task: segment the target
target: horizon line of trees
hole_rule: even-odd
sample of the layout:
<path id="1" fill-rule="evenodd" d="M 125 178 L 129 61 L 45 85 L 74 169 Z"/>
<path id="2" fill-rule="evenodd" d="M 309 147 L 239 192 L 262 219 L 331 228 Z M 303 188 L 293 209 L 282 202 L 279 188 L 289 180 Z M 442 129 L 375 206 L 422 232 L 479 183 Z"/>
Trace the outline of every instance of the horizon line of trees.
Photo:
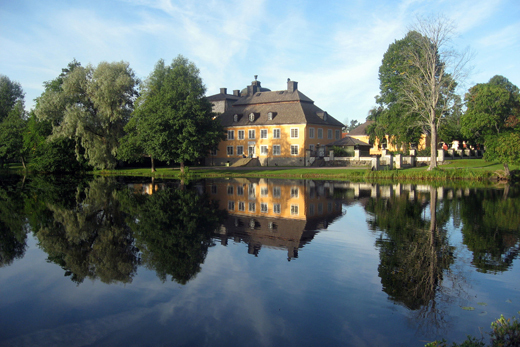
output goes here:
<path id="1" fill-rule="evenodd" d="M 381 145 L 388 135 L 391 144 L 399 148 L 406 150 L 410 144 L 417 143 L 423 134 L 430 136 L 430 170 L 437 166 L 436 154 L 440 142 L 450 143 L 456 140 L 474 145 L 482 145 L 486 148 L 484 159 L 491 161 L 498 161 L 504 164 L 505 172 L 509 175 L 508 164 L 520 164 L 520 89 L 503 76 L 495 75 L 486 83 L 480 83 L 473 86 L 462 96 L 457 93 L 457 89 L 469 75 L 470 69 L 468 65 L 472 55 L 469 50 L 460 52 L 453 46 L 452 41 L 455 31 L 455 24 L 441 15 L 424 18 L 417 18 L 414 25 L 404 38 L 392 43 L 384 55 L 379 70 L 380 94 L 375 97 L 377 105 L 369 111 L 367 120 L 375 121 L 366 128 L 372 142 L 377 140 Z"/>
<path id="2" fill-rule="evenodd" d="M 151 158 L 152 171 L 155 171 L 155 160 L 179 164 L 183 173 L 185 164 L 201 159 L 223 139 L 224 131 L 219 122 L 215 121 L 211 103 L 204 96 L 206 90 L 197 67 L 180 54 L 167 66 L 161 58 L 147 79 L 140 82 L 127 62 L 102 62 L 95 66 L 90 64 L 84 67 L 75 59 L 53 80 L 43 83 L 45 90 L 36 100 L 35 108 L 27 113 L 24 108 L 24 93 L 20 83 L 11 81 L 7 76 L 0 75 L 0 169 L 9 161 L 21 162 L 25 169 L 30 162 L 32 171 L 51 173 L 73 173 L 93 169 L 112 169 L 121 164 L 142 161 L 146 158 Z"/>

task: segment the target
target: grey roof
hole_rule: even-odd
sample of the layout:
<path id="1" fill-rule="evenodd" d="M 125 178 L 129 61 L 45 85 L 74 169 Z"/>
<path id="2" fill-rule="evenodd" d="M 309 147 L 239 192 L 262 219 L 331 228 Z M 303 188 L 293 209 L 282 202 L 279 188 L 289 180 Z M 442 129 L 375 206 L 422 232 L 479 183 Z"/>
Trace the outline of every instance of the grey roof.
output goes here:
<path id="1" fill-rule="evenodd" d="M 372 147 L 371 145 L 360 140 L 355 138 L 353 138 L 347 135 L 347 136 L 341 139 L 331 143 L 330 143 L 325 146 L 356 146 L 354 145 Z"/>
<path id="2" fill-rule="evenodd" d="M 374 121 L 366 121 L 366 122 L 360 125 L 354 129 L 349 132 L 348 135 L 358 135 L 356 136 L 363 135 L 367 135 L 366 130 L 366 128 L 370 125 L 374 123 Z"/>
<path id="3" fill-rule="evenodd" d="M 224 94 L 220 93 L 218 94 L 217 94 L 206 97 L 207 100 L 211 102 L 225 100 L 237 100 L 241 98 L 232 94 Z"/>
<path id="4" fill-rule="evenodd" d="M 312 100 L 297 90 L 290 92 L 284 89 L 283 91 L 259 92 L 241 98 L 233 104 L 231 108 L 219 116 L 223 126 L 269 125 L 296 124 L 302 124 L 325 125 L 342 127 L 343 124 L 316 106 Z M 251 113 L 255 113 L 255 120 L 252 122 L 248 119 Z M 273 119 L 268 121 L 268 113 L 273 112 Z M 233 121 L 236 113 L 239 117 L 237 122 Z"/>

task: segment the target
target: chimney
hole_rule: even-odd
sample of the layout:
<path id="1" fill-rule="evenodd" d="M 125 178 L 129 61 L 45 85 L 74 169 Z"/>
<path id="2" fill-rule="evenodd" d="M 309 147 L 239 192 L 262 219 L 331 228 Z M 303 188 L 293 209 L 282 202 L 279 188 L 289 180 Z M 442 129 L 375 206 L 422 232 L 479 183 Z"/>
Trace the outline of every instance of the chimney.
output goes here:
<path id="1" fill-rule="evenodd" d="M 240 97 L 241 95 L 240 90 L 233 90 L 233 95 L 236 96 Z"/>
<path id="2" fill-rule="evenodd" d="M 220 94 L 227 94 L 227 88 L 220 88 Z"/>
<path id="3" fill-rule="evenodd" d="M 297 90 L 298 88 L 298 82 L 294 81 L 292 81 L 288 79 L 287 84 L 287 91 L 289 92 L 293 92 Z"/>

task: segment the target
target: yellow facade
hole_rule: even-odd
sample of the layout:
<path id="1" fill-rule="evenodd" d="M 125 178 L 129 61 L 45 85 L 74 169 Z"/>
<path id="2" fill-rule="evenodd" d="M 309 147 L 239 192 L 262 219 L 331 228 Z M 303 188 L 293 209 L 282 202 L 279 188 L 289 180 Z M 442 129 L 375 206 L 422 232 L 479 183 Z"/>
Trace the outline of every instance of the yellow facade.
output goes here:
<path id="1" fill-rule="evenodd" d="M 378 140 L 376 139 L 373 144 L 370 150 L 370 155 L 375 155 L 382 154 L 382 149 L 380 145 Z M 428 137 L 424 134 L 422 134 L 417 147 L 418 150 L 423 150 L 429 146 Z M 392 152 L 400 150 L 396 146 L 391 143 L 391 137 L 387 135 L 386 137 L 387 141 L 386 149 Z M 370 144 L 370 137 L 367 135 L 348 135 L 351 137 Z"/>

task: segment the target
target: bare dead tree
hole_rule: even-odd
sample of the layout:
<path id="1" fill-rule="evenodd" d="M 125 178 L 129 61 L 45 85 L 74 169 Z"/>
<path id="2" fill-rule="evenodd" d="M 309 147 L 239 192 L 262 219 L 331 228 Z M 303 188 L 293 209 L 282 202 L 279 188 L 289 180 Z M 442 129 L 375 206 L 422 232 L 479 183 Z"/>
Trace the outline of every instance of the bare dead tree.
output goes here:
<path id="1" fill-rule="evenodd" d="M 437 136 L 440 125 L 444 117 L 455 105 L 456 97 L 455 90 L 458 84 L 465 80 L 469 73 L 468 63 L 472 57 L 469 49 L 460 52 L 454 48 L 452 40 L 455 32 L 455 27 L 452 21 L 442 16 L 433 17 L 418 17 L 411 29 L 422 35 L 415 48 L 410 50 L 408 56 L 410 65 L 418 73 L 406 74 L 404 81 L 405 102 L 411 106 L 411 110 L 419 115 L 419 124 L 426 128 L 430 129 L 431 141 L 430 145 L 431 153 L 429 171 L 437 166 Z"/>

